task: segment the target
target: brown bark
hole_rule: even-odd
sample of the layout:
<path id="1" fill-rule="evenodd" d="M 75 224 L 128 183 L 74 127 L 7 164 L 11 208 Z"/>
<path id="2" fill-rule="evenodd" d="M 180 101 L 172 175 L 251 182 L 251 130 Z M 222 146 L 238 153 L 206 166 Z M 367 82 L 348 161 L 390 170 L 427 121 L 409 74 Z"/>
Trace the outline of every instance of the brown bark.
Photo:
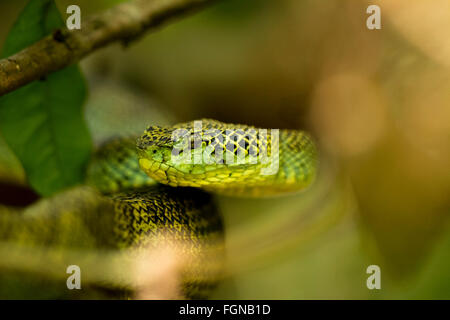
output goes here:
<path id="1" fill-rule="evenodd" d="M 147 31 L 155 28 L 171 19 L 196 10 L 216 0 L 134 0 L 116 6 L 101 14 L 95 16 L 83 23 L 80 30 L 60 29 L 29 47 L 8 58 L 0 60 L 0 96 L 17 89 L 52 72 L 62 69 L 78 61 L 94 51 L 114 42 L 120 41 L 126 44 L 140 36 Z"/>

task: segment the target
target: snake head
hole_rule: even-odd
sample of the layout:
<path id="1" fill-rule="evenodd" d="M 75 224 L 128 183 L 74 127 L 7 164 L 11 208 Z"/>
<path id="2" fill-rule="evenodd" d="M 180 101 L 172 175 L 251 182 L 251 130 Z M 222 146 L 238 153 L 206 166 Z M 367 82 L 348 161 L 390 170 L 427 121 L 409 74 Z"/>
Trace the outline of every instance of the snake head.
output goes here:
<path id="1" fill-rule="evenodd" d="M 185 129 L 180 126 L 171 127 L 149 126 L 141 137 L 137 141 L 137 148 L 140 168 L 150 177 L 161 183 L 168 184 L 174 186 L 179 186 L 183 175 L 192 171 L 192 165 L 190 161 L 186 161 L 186 156 L 190 158 L 190 153 L 191 141 L 191 132 L 190 128 Z"/>
<path id="2" fill-rule="evenodd" d="M 138 138 L 137 143 L 138 156 L 139 156 L 141 168 L 147 173 L 148 161 L 157 162 L 161 162 L 170 160 L 171 151 L 173 147 L 172 136 L 172 129 L 167 127 L 155 126 L 149 126 L 145 131 L 143 135 Z"/>
<path id="3" fill-rule="evenodd" d="M 245 173 L 254 173 L 254 171 L 242 170 L 251 167 L 256 167 L 257 146 L 249 143 L 242 139 L 233 142 L 229 132 L 229 128 L 236 137 L 243 138 L 244 132 L 236 131 L 215 120 L 200 120 L 181 124 L 171 127 L 149 126 L 138 140 L 137 145 L 140 167 L 147 175 L 159 182 L 173 186 L 190 186 L 199 187 L 205 184 L 209 184 L 213 181 L 217 183 L 222 178 L 228 178 L 232 175 L 241 179 Z M 229 160 L 230 155 L 235 159 L 238 155 L 243 157 L 242 161 L 231 164 Z M 255 158 L 255 162 L 247 161 L 249 157 Z M 198 122 L 202 122 L 203 127 L 197 128 Z"/>
<path id="4" fill-rule="evenodd" d="M 190 173 L 193 167 L 190 159 L 186 160 L 185 156 L 190 157 L 190 152 L 191 142 L 191 130 L 178 127 L 177 126 L 171 127 L 149 126 L 141 137 L 137 141 L 137 148 L 140 168 L 151 178 L 161 183 L 173 186 L 190 186 L 188 183 L 182 184 L 185 176 L 184 175 Z"/>

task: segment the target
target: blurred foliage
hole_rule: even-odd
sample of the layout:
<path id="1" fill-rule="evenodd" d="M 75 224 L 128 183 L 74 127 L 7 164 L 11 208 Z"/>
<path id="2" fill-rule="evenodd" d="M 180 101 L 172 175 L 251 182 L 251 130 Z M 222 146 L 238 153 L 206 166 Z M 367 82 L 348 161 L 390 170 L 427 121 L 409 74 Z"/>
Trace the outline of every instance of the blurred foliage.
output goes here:
<path id="1" fill-rule="evenodd" d="M 47 196 L 63 189 L 83 182 L 85 167 L 90 156 L 91 144 L 89 133 L 83 119 L 82 107 L 86 94 L 86 90 L 84 80 L 77 66 L 71 66 L 63 70 L 49 75 L 44 79 L 32 83 L 0 98 L 0 126 L 3 137 L 23 165 L 30 184 L 39 194 Z M 64 24 L 59 12 L 53 0 L 40 1 L 32 0 L 24 9 L 11 30 L 3 48 L 3 58 L 18 52 L 49 34 Z"/>
<path id="2" fill-rule="evenodd" d="M 448 226 L 450 207 L 450 37 L 450 1 L 440 0 L 411 2 L 407 0 L 378 0 L 382 14 L 382 30 L 370 31 L 365 27 L 366 9 L 371 1 L 331 0 L 318 2 L 314 0 L 244 1 L 233 0 L 222 2 L 197 14 L 173 23 L 127 47 L 114 46 L 98 52 L 82 62 L 92 94 L 88 101 L 87 118 L 97 144 L 116 134 L 125 133 L 154 122 L 171 123 L 204 117 L 271 128 L 305 128 L 313 132 L 321 147 L 321 174 L 313 188 L 300 196 L 277 199 L 251 200 L 219 198 L 225 220 L 230 273 L 227 279 L 215 293 L 214 298 L 358 298 L 367 299 L 416 298 L 436 299 L 450 298 L 450 230 Z M 4 37 L 25 1 L 4 1 L 0 2 L 0 42 Z M 75 3 L 81 5 L 83 18 L 103 10 L 119 1 L 60 0 L 59 8 Z M 381 265 L 382 289 L 371 291 L 366 288 L 366 267 L 371 264 Z"/>

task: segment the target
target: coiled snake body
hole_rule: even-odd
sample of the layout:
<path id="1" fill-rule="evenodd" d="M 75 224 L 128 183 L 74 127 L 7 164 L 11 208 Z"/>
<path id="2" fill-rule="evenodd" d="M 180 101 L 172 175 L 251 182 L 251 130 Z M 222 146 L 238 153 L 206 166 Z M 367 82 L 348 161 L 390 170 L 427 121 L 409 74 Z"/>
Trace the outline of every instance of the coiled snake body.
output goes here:
<path id="1" fill-rule="evenodd" d="M 196 121 L 169 127 L 150 126 L 136 142 L 136 138 L 123 138 L 112 140 L 100 148 L 94 156 L 88 169 L 87 185 L 38 202 L 19 214 L 0 211 L 0 239 L 30 245 L 72 247 L 133 249 L 137 251 L 154 246 L 164 240 L 183 243 L 182 250 L 190 257 L 191 271 L 182 271 L 182 295 L 189 298 L 201 298 L 207 296 L 209 290 L 219 277 L 222 265 L 223 229 L 220 214 L 210 194 L 201 190 L 229 195 L 250 196 L 263 196 L 303 190 L 313 181 L 316 171 L 316 149 L 310 137 L 304 132 L 292 130 L 281 130 L 276 140 L 274 133 L 243 125 L 227 124 L 207 119 L 201 121 L 202 128 L 198 128 Z M 222 252 L 214 256 L 217 261 L 213 268 L 206 268 L 198 258 L 210 247 L 212 242 Z M 269 174 L 260 172 L 272 166 L 273 171 Z M 223 152 L 223 161 L 217 161 L 217 154 Z M 186 157 L 181 162 L 174 155 Z M 265 156 L 267 161 L 259 161 Z"/>

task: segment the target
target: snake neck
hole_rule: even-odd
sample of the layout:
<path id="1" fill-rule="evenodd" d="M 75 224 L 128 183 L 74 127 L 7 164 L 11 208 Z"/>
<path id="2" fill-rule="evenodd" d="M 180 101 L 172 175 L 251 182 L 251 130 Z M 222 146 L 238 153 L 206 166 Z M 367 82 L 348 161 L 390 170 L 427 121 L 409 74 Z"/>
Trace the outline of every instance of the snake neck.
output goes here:
<path id="1" fill-rule="evenodd" d="M 115 138 L 104 143 L 97 149 L 88 166 L 87 173 L 86 183 L 104 194 L 111 194 L 122 191 L 129 190 L 133 190 L 149 186 L 155 185 L 156 181 L 152 179 L 142 171 L 139 167 L 138 159 L 136 151 L 136 143 L 137 137 L 131 136 L 132 137 Z"/>
<path id="2" fill-rule="evenodd" d="M 279 135 L 278 156 L 273 156 L 268 164 L 261 164 L 254 167 L 241 169 L 241 171 L 247 172 L 250 176 L 228 182 L 225 177 L 220 181 L 204 186 L 205 190 L 229 196 L 240 197 L 266 197 L 282 195 L 302 191 L 306 188 L 311 185 L 316 176 L 317 158 L 316 150 L 310 146 L 314 145 L 309 135 L 301 134 L 297 131 L 289 130 L 281 130 Z M 276 150 L 273 146 L 271 150 Z M 230 173 L 232 178 L 234 173 Z"/>

